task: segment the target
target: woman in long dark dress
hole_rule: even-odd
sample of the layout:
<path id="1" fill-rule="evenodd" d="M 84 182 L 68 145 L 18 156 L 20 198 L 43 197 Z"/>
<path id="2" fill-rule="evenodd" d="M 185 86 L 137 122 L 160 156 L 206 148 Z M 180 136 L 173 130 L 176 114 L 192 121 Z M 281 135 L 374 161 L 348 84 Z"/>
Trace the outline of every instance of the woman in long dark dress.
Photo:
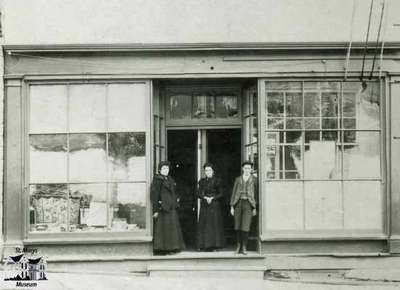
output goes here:
<path id="1" fill-rule="evenodd" d="M 211 251 L 216 249 L 223 248 L 225 244 L 224 231 L 221 211 L 220 202 L 223 195 L 220 182 L 214 175 L 213 164 L 207 163 L 202 167 L 204 168 L 206 177 L 201 179 L 199 182 L 198 191 L 198 197 L 201 201 L 197 233 L 197 247 L 201 250 Z"/>
<path id="2" fill-rule="evenodd" d="M 168 161 L 163 161 L 158 165 L 159 173 L 154 176 L 151 186 L 151 200 L 153 207 L 154 229 L 153 249 L 155 254 L 166 254 L 178 252 L 185 248 L 178 216 L 177 212 L 178 200 L 175 190 L 176 185 L 174 180 L 168 175 L 170 165 Z"/>

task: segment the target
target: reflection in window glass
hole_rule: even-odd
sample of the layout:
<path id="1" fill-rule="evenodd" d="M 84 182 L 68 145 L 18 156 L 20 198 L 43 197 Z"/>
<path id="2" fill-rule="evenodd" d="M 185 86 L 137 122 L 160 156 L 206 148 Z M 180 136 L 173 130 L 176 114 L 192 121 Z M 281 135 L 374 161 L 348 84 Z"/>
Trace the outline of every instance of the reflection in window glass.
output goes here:
<path id="1" fill-rule="evenodd" d="M 107 210 L 108 210 L 106 202 L 106 183 L 101 183 L 97 184 L 70 184 L 70 232 L 89 231 L 105 231 L 107 228 Z"/>
<path id="2" fill-rule="evenodd" d="M 69 88 L 69 114 L 70 132 L 106 132 L 106 90 L 104 85 L 90 85 L 86 84 L 84 85 L 71 85 Z"/>
<path id="3" fill-rule="evenodd" d="M 305 129 L 309 130 L 310 129 L 319 129 L 320 127 L 320 121 L 322 121 L 318 118 L 304 118 L 304 123 Z"/>
<path id="4" fill-rule="evenodd" d="M 323 117 L 334 117 L 338 116 L 338 94 L 336 93 L 322 93 L 321 98 L 321 112 Z"/>
<path id="5" fill-rule="evenodd" d="M 304 116 L 307 117 L 319 117 L 320 115 L 320 105 L 319 94 L 317 93 L 311 93 L 309 92 L 304 94 Z"/>
<path id="6" fill-rule="evenodd" d="M 66 232 L 67 228 L 67 210 L 68 206 L 67 193 L 67 184 L 37 184 L 30 186 L 30 208 L 29 212 L 30 226 L 30 231 Z"/>
<path id="7" fill-rule="evenodd" d="M 284 125 L 284 119 L 282 118 L 269 118 L 267 121 L 267 125 L 268 129 L 283 129 Z"/>
<path id="8" fill-rule="evenodd" d="M 70 134 L 69 172 L 70 180 L 77 182 L 98 181 L 102 181 L 106 180 L 106 134 Z"/>
<path id="9" fill-rule="evenodd" d="M 216 106 L 215 104 L 216 112 L 216 117 L 219 118 L 234 118 L 238 117 L 238 102 L 237 97 L 233 96 L 217 96 L 216 99 Z"/>
<path id="10" fill-rule="evenodd" d="M 347 119 L 343 119 L 343 125 L 344 129 L 353 129 L 353 130 L 357 128 L 356 123 L 356 119 L 352 119 L 346 118 Z"/>
<path id="11" fill-rule="evenodd" d="M 290 172 L 290 174 L 286 175 L 287 180 L 288 179 L 297 179 L 302 178 L 302 164 L 301 151 L 301 147 L 299 146 L 284 146 L 284 150 L 285 150 L 284 154 L 285 158 L 285 164 L 284 162 L 286 173 Z"/>
<path id="12" fill-rule="evenodd" d="M 277 82 L 270 82 L 266 83 L 267 90 L 282 90 L 286 91 L 297 90 L 295 91 L 301 90 L 302 86 L 302 83 L 300 82 L 293 82 L 279 81 Z"/>
<path id="13" fill-rule="evenodd" d="M 30 133 L 65 133 L 67 129 L 67 92 L 66 86 L 60 85 L 45 86 L 33 85 L 30 88 L 30 123 L 29 121 L 30 129 Z"/>
<path id="14" fill-rule="evenodd" d="M 334 118 L 330 118 L 328 119 L 322 119 L 322 129 L 337 129 L 338 127 L 338 119 Z"/>
<path id="15" fill-rule="evenodd" d="M 307 144 L 311 142 L 312 141 L 319 141 L 320 139 L 320 132 L 318 131 L 306 131 L 305 134 L 305 143 Z"/>
<path id="16" fill-rule="evenodd" d="M 194 96 L 193 101 L 193 118 L 200 118 L 198 119 L 207 118 L 215 118 L 215 105 L 214 101 L 215 101 L 214 97 L 205 95 L 201 95 L 203 96 Z"/>
<path id="17" fill-rule="evenodd" d="M 301 144 L 302 132 L 300 131 L 290 131 L 286 132 L 286 142 L 289 143 L 294 143 Z"/>
<path id="18" fill-rule="evenodd" d="M 191 99 L 191 95 L 180 94 L 178 95 L 174 95 L 170 96 L 169 102 L 170 108 L 170 118 L 173 119 L 190 119 L 191 117 L 191 106 L 192 108 Z"/>
<path id="19" fill-rule="evenodd" d="M 301 93 L 286 93 L 286 116 L 289 117 L 300 117 L 304 114 L 302 112 L 303 110 L 303 106 L 302 97 Z"/>
<path id="20" fill-rule="evenodd" d="M 108 144 L 109 156 L 109 171 L 111 180 L 128 181 L 144 181 L 146 173 L 145 160 L 145 132 L 141 133 L 113 133 L 109 134 Z"/>
<path id="21" fill-rule="evenodd" d="M 270 117 L 283 117 L 284 111 L 284 100 L 283 93 L 271 92 L 267 94 L 267 116 Z"/>
<path id="22" fill-rule="evenodd" d="M 322 134 L 322 140 L 325 141 L 333 141 L 340 142 L 339 132 L 337 131 L 323 131 Z"/>
<path id="23" fill-rule="evenodd" d="M 342 101 L 343 103 L 343 116 L 346 117 L 351 117 L 355 118 L 356 116 L 356 94 L 352 93 L 345 93 L 344 92 Z"/>
<path id="24" fill-rule="evenodd" d="M 146 183 L 111 183 L 110 185 L 112 218 L 111 229 L 113 231 L 120 231 L 144 229 L 146 226 Z"/>
<path id="25" fill-rule="evenodd" d="M 67 134 L 47 134 L 45 135 L 31 135 L 29 140 L 30 144 L 30 169 L 29 171 L 31 183 L 62 182 L 67 182 Z"/>
<path id="26" fill-rule="evenodd" d="M 304 121 L 300 118 L 287 118 L 286 121 L 286 129 L 301 129 L 302 127 L 302 121 Z"/>

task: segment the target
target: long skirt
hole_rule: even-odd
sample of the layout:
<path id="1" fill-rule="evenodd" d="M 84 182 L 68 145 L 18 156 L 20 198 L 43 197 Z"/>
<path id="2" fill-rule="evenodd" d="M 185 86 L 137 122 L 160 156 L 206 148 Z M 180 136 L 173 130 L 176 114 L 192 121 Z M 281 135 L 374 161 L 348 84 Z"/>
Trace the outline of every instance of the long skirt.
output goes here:
<path id="1" fill-rule="evenodd" d="M 163 211 L 159 212 L 158 216 L 154 222 L 154 237 L 153 246 L 154 250 L 159 251 L 177 251 L 181 250 L 185 248 L 185 246 L 179 221 L 178 216 L 176 210 L 172 210 L 168 212 Z"/>
<path id="2" fill-rule="evenodd" d="M 207 204 L 204 202 L 201 203 L 198 226 L 197 231 L 197 249 L 204 249 L 223 248 L 225 244 L 224 230 L 222 216 L 219 202 L 214 200 L 211 204 Z"/>

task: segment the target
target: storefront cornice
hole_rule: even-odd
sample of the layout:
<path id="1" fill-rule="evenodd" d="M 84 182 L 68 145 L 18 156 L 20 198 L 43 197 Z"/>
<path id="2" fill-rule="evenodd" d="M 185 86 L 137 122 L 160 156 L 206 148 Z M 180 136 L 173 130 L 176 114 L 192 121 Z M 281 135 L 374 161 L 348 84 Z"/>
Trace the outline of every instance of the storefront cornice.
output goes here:
<path id="1" fill-rule="evenodd" d="M 2 47 L 8 54 L 30 52 L 151 52 L 174 51 L 226 51 L 257 50 L 274 51 L 297 50 L 348 50 L 349 42 L 312 42 L 280 43 L 259 43 L 242 43 L 150 43 L 120 44 L 32 44 L 6 44 Z M 400 42 L 386 42 L 384 46 L 385 50 L 395 50 L 400 49 Z M 366 43 L 358 42 L 354 42 L 351 48 L 353 50 L 363 50 Z M 375 43 L 370 43 L 367 48 L 375 51 Z"/>

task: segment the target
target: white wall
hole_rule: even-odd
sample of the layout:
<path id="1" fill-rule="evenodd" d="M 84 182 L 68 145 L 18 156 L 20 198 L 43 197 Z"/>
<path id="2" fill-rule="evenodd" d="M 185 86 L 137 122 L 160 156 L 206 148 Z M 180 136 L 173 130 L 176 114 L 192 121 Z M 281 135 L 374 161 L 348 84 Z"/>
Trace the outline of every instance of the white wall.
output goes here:
<path id="1" fill-rule="evenodd" d="M 349 41 L 353 0 L 208 0 L 60 0 L 3 0 L 3 29 L 6 44 L 53 44 L 140 43 L 247 42 L 326 42 Z M 388 8 L 388 20 L 385 41 L 400 41 L 400 26 L 393 26 L 394 22 L 400 24 L 400 0 L 386 0 Z M 363 41 L 366 33 L 370 0 L 355 0 L 357 4 L 354 24 L 354 41 Z M 375 41 L 379 22 L 380 4 L 383 0 L 375 0 L 371 31 L 371 40 Z"/>

